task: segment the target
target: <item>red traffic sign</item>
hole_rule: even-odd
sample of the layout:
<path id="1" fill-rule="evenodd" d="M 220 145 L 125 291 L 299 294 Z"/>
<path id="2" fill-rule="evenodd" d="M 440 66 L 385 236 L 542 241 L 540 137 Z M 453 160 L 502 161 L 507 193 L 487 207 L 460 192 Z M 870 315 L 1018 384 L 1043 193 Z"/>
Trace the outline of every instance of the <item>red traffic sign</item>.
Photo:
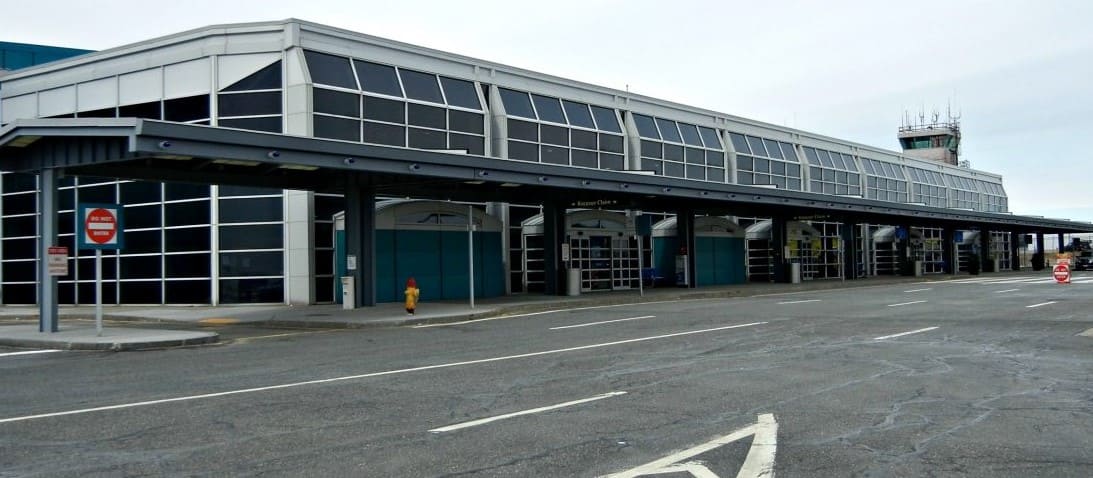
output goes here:
<path id="1" fill-rule="evenodd" d="M 96 208 L 89 211 L 85 219 L 84 228 L 87 239 L 89 243 L 102 244 L 107 244 L 113 241 L 117 233 L 117 219 L 113 211 L 101 208 Z"/>
<path id="2" fill-rule="evenodd" d="M 123 245 L 122 224 L 123 210 L 121 205 L 113 204 L 80 204 L 78 207 L 77 226 L 82 232 L 79 237 L 79 249 L 121 249 Z"/>
<path id="3" fill-rule="evenodd" d="M 1064 264 L 1056 265 L 1053 271 L 1053 275 L 1057 283 L 1064 284 L 1069 284 L 1071 275 L 1069 267 Z"/>

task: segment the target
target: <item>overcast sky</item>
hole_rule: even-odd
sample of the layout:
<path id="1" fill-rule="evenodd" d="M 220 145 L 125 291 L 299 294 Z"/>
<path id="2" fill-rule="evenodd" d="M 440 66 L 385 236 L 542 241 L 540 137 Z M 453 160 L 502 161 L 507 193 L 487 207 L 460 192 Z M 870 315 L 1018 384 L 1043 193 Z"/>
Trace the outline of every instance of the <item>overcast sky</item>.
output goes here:
<path id="1" fill-rule="evenodd" d="M 31 8 L 2 8 L 0 40 L 100 50 L 212 24 L 297 18 L 520 67 L 898 151 L 896 132 L 906 114 L 959 113 L 963 131 L 963 157 L 976 169 L 1002 174 L 1012 212 L 1093 222 L 1093 149 L 1089 141 L 1093 126 L 1093 2 L 1085 0 L 918 1 L 825 1 L 553 0 L 536 2 L 451 0 L 341 1 L 332 0 L 260 1 L 79 1 L 37 0 Z"/>

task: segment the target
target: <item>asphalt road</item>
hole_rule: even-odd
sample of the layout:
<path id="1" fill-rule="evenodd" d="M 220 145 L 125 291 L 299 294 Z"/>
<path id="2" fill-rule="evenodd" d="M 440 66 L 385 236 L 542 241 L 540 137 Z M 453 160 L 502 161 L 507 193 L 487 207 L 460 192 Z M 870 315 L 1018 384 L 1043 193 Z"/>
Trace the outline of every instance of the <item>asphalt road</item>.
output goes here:
<path id="1" fill-rule="evenodd" d="M 967 279 L 723 300 L 700 300 L 585 309 L 433 327 L 354 330 L 226 328 L 225 344 L 144 352 L 62 352 L 0 356 L 0 477 L 29 476 L 610 476 L 760 476 L 772 467 L 778 476 L 1093 476 L 1093 337 L 1079 335 L 1093 326 L 1093 273 L 1079 273 L 1075 284 Z"/>

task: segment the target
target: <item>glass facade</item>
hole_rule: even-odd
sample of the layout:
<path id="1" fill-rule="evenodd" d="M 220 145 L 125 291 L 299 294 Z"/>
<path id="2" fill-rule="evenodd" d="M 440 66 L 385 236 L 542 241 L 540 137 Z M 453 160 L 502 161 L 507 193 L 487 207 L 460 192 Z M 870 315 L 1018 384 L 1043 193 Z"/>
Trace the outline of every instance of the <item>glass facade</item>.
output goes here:
<path id="1" fill-rule="evenodd" d="M 507 159 L 606 170 L 643 169 L 667 177 L 767 187 L 995 212 L 1008 210 L 1005 191 L 995 178 L 977 179 L 978 174 L 943 165 L 933 170 L 900 165 L 895 157 L 880 161 L 764 137 L 791 137 L 774 127 L 741 126 L 754 134 L 731 133 L 733 122 L 723 118 L 700 121 L 693 110 L 678 115 L 706 125 L 676 121 L 670 105 L 643 111 L 630 110 L 629 102 L 576 93 L 582 85 L 538 87 L 535 79 L 497 84 L 477 65 L 447 65 L 444 74 L 427 72 L 438 58 L 392 64 L 357 57 L 366 53 L 340 55 L 293 48 L 262 53 L 201 55 L 181 63 L 157 66 L 142 65 L 136 70 L 51 89 L 72 89 L 71 107 L 47 110 L 44 105 L 61 95 L 45 91 L 4 99 L 4 107 L 30 109 L 45 117 L 105 118 L 134 117 L 275 133 L 310 134 L 315 137 L 406 148 L 465 151 L 473 155 L 502 156 L 501 145 Z M 70 274 L 60 280 L 61 303 L 89 304 L 93 299 L 94 252 L 75 250 L 75 208 L 81 202 L 120 203 L 125 209 L 126 250 L 104 252 L 102 271 L 106 303 L 128 304 L 284 303 L 287 297 L 285 260 L 287 231 L 285 193 L 278 189 L 133 181 L 83 176 L 60 179 L 59 244 L 70 247 Z M 11 304 L 35 303 L 38 239 L 38 179 L 34 174 L 0 173 L 0 302 Z M 335 302 L 334 213 L 344 210 L 344 198 L 335 194 L 310 194 L 313 302 Z M 534 205 L 509 208 L 509 278 L 514 291 L 542 289 L 542 272 L 524 266 L 542 260 L 542 243 L 521 244 L 520 221 L 539 212 Z M 832 259 L 838 239 L 835 225 L 826 226 L 818 248 L 810 244 L 818 278 L 840 275 Z M 284 91 L 287 77 L 306 84 L 290 105 Z M 298 123 L 285 121 L 291 111 L 307 116 Z M 100 87 L 112 81 L 114 90 L 108 94 Z M 291 60 L 298 53 L 303 59 L 302 68 Z M 440 58 L 453 64 L 467 60 Z M 628 139 L 631 126 L 638 137 Z"/>
<path id="2" fill-rule="evenodd" d="M 616 110 L 579 102 L 504 88 L 500 88 L 499 93 L 506 112 L 506 121 L 508 158 L 525 161 L 613 170 L 625 170 L 625 142 Z"/>
<path id="3" fill-rule="evenodd" d="M 866 174 L 866 198 L 896 202 L 908 203 L 908 190 L 907 181 L 902 171 L 902 166 L 867 158 L 862 158 L 862 168 Z"/>
<path id="4" fill-rule="evenodd" d="M 947 190 L 944 180 L 941 174 L 934 171 L 920 169 L 908 166 L 907 170 L 910 175 L 913 188 L 913 201 L 936 207 L 948 207 Z"/>
<path id="5" fill-rule="evenodd" d="M 110 304 L 183 304 L 285 302 L 284 280 L 282 190 L 123 180 L 87 176 L 67 177 L 58 182 L 58 244 L 70 250 L 70 275 L 58 278 L 59 303 L 94 304 L 95 251 L 76 249 L 76 206 L 85 202 L 121 204 L 124 208 L 124 250 L 102 252 L 103 303 Z M 283 132 L 282 61 L 275 60 L 212 94 L 202 94 L 134 103 L 119 100 L 116 107 L 80 110 L 63 116 L 85 118 L 133 117 L 207 125 L 214 123 L 226 127 L 279 133 Z M 4 304 L 35 304 L 37 295 L 38 209 L 38 177 L 30 174 L 2 173 L 0 219 L 0 278 Z"/>
<path id="6" fill-rule="evenodd" d="M 802 177 L 800 161 L 793 145 L 788 143 L 730 132 L 730 138 L 736 151 L 737 183 L 743 185 L 773 185 L 781 189 L 802 190 Z"/>
<path id="7" fill-rule="evenodd" d="M 726 182 L 725 153 L 720 136 L 714 129 L 681 122 L 638 114 L 632 114 L 640 139 L 641 170 L 654 171 L 657 175 L 718 182 Z"/>
<path id="8" fill-rule="evenodd" d="M 802 149 L 809 164 L 810 192 L 826 194 L 861 196 L 861 177 L 853 157 L 846 154 L 808 147 Z"/>
<path id="9" fill-rule="evenodd" d="M 974 180 L 960 176 L 946 174 L 945 178 L 949 185 L 950 189 L 950 198 L 949 207 L 973 210 L 980 210 L 980 198 Z"/>
<path id="10" fill-rule="evenodd" d="M 463 150 L 472 155 L 485 155 L 485 116 L 476 83 L 398 67 L 306 50 L 305 57 L 314 84 L 311 89 L 313 105 L 313 135 L 317 137 L 384 145 L 424 149 Z"/>

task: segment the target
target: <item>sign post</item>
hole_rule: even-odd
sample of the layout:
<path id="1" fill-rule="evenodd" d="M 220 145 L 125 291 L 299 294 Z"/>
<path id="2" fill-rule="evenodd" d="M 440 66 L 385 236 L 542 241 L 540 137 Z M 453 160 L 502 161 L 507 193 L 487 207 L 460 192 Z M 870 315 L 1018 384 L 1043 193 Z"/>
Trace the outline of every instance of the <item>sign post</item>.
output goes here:
<path id="1" fill-rule="evenodd" d="M 78 207 L 77 223 L 81 232 L 78 247 L 82 249 L 95 249 L 95 259 L 96 330 L 98 337 L 102 335 L 102 272 L 101 258 L 103 249 L 118 250 L 123 248 L 122 223 L 122 206 L 118 204 L 98 204 L 80 203 Z"/>

